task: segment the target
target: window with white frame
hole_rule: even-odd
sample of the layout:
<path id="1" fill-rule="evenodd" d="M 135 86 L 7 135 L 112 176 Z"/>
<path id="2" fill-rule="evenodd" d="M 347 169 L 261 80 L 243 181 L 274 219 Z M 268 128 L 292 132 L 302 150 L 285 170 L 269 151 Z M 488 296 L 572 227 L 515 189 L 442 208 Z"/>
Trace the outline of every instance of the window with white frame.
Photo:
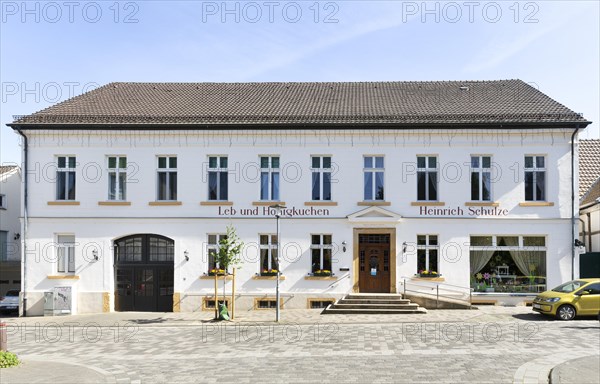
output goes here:
<path id="1" fill-rule="evenodd" d="M 471 156 L 471 201 L 491 201 L 491 156 Z"/>
<path id="2" fill-rule="evenodd" d="M 264 201 L 278 201 L 280 198 L 280 158 L 277 156 L 260 156 L 261 176 L 261 182 L 260 199 Z"/>
<path id="3" fill-rule="evenodd" d="M 314 201 L 331 201 L 331 185 L 332 165 L 330 156 L 312 156 L 311 159 L 312 185 L 312 190 L 311 199 Z"/>
<path id="4" fill-rule="evenodd" d="M 76 157 L 72 156 L 57 156 L 57 168 L 56 191 L 56 200 L 75 200 L 76 192 Z"/>
<path id="5" fill-rule="evenodd" d="M 261 274 L 268 274 L 275 273 L 279 270 L 278 263 L 278 252 L 277 235 L 273 234 L 264 234 L 259 236 L 260 262 Z"/>
<path id="6" fill-rule="evenodd" d="M 157 158 L 158 162 L 157 176 L 158 180 L 157 191 L 157 201 L 173 201 L 177 200 L 177 156 L 160 156 Z"/>
<path id="7" fill-rule="evenodd" d="M 208 272 L 211 274 L 216 273 L 220 273 L 220 268 L 219 264 L 217 260 L 217 256 L 219 251 L 221 241 L 227 238 L 227 234 L 209 234 L 208 237 L 207 249 L 208 259 Z"/>
<path id="8" fill-rule="evenodd" d="M 75 272 L 75 236 L 71 235 L 57 235 L 57 272 L 62 273 L 71 273 Z"/>
<path id="9" fill-rule="evenodd" d="M 546 201 L 546 177 L 545 156 L 525 156 L 525 165 L 524 169 L 525 175 L 525 201 Z"/>
<path id="10" fill-rule="evenodd" d="M 6 195 L 2 194 L 0 194 L 0 209 L 6 209 L 7 207 Z"/>
<path id="11" fill-rule="evenodd" d="M 384 200 L 384 156 L 365 156 L 364 159 L 364 201 L 380 200 Z"/>
<path id="12" fill-rule="evenodd" d="M 208 173 L 208 200 L 215 201 L 226 201 L 228 198 L 228 158 L 225 156 L 209 156 Z"/>
<path id="13" fill-rule="evenodd" d="M 115 201 L 122 201 L 126 200 L 126 191 L 127 169 L 127 158 L 124 156 L 108 156 L 108 166 L 107 170 L 109 179 L 108 192 L 108 200 Z"/>
<path id="14" fill-rule="evenodd" d="M 332 235 L 324 234 L 313 234 L 311 237 L 311 243 L 312 265 L 311 272 L 314 274 L 327 275 L 332 273 L 332 254 L 333 250 L 332 239 Z"/>
<path id="15" fill-rule="evenodd" d="M 438 235 L 417 235 L 417 269 L 418 273 L 422 273 L 423 271 L 439 273 L 438 246 Z"/>
<path id="16" fill-rule="evenodd" d="M 417 156 L 417 197 L 418 201 L 438 201 L 438 162 L 436 156 Z"/>

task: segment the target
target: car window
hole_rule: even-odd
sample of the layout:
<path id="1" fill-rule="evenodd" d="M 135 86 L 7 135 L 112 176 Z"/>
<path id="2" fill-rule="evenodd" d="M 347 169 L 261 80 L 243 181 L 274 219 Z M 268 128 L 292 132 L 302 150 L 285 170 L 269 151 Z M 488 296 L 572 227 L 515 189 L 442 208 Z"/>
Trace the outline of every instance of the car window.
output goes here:
<path id="1" fill-rule="evenodd" d="M 551 290 L 555 292 L 569 293 L 574 291 L 578 289 L 584 285 L 587 284 L 585 281 L 581 281 L 575 280 L 576 281 L 571 281 L 563 284 Z"/>
<path id="2" fill-rule="evenodd" d="M 588 291 L 591 294 L 600 294 L 600 283 L 595 283 L 585 287 L 584 290 Z"/>
<path id="3" fill-rule="evenodd" d="M 17 290 L 9 290 L 8 292 L 7 290 L 6 296 L 19 296 L 19 291 Z"/>

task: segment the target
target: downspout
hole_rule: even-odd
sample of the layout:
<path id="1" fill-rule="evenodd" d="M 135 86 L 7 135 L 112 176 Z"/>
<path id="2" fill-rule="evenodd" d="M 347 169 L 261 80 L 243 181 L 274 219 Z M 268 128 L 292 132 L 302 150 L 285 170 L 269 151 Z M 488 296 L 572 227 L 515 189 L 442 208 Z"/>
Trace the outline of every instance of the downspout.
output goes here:
<path id="1" fill-rule="evenodd" d="M 22 166 L 23 168 L 22 172 L 23 182 L 23 216 L 22 237 L 21 256 L 22 264 L 21 268 L 22 272 L 22 278 L 23 306 L 22 316 L 26 318 L 27 312 L 27 262 L 26 258 L 27 254 L 27 239 L 28 217 L 28 141 L 26 135 L 19 129 L 15 129 L 19 135 L 23 137 L 23 162 Z"/>
<path id="2" fill-rule="evenodd" d="M 576 236 L 575 233 L 576 227 L 575 204 L 575 183 L 576 185 L 575 176 L 575 138 L 580 128 L 577 124 L 576 128 L 571 137 L 571 219 L 571 223 L 572 227 L 571 232 L 571 244 L 570 242 L 572 260 L 571 261 L 571 280 L 575 279 L 574 269 L 575 271 L 575 240 Z"/>

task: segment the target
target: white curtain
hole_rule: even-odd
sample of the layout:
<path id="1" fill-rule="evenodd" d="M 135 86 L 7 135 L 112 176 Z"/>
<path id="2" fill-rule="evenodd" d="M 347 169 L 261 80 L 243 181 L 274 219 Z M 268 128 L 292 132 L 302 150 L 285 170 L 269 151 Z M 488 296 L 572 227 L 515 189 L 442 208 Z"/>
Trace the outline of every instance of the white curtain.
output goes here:
<path id="1" fill-rule="evenodd" d="M 495 250 L 470 250 L 470 263 L 471 275 L 475 274 L 483 269 L 483 268 L 489 261 L 494 254 Z"/>
<path id="2" fill-rule="evenodd" d="M 521 273 L 525 276 L 539 276 L 546 277 L 546 251 L 520 250 L 517 251 L 510 251 L 510 254 Z"/>

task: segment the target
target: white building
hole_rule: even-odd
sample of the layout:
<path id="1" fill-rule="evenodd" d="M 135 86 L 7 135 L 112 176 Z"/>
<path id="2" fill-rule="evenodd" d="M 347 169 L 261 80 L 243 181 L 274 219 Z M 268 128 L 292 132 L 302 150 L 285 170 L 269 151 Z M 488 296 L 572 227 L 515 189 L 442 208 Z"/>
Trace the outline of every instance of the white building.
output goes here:
<path id="1" fill-rule="evenodd" d="M 425 269 L 442 275 L 433 280 L 507 298 L 512 293 L 533 293 L 578 276 L 575 242 L 578 218 L 576 186 L 577 133 L 591 123 L 520 80 L 481 82 L 282 83 L 215 84 L 113 83 L 20 119 L 9 125 L 24 137 L 24 207 L 25 277 L 23 288 L 28 316 L 43 313 L 43 293 L 57 286 L 73 286 L 75 313 L 122 310 L 201 311 L 213 294 L 213 280 L 207 275 L 215 266 L 210 255 L 230 223 L 244 242 L 243 267 L 236 272 L 236 308 L 269 306 L 276 286 L 268 270 L 276 270 L 278 254 L 283 308 L 306 308 L 312 300 L 338 298 L 350 292 L 398 292 L 408 281 L 432 281 L 431 277 L 414 276 Z M 281 251 L 277 253 L 273 204 L 286 205 L 281 225 Z"/>
<path id="2" fill-rule="evenodd" d="M 9 289 L 19 289 L 21 285 L 21 255 L 20 246 L 21 226 L 20 222 L 21 198 L 21 173 L 19 167 L 15 165 L 2 165 L 0 168 L 0 296 L 4 295 Z"/>

